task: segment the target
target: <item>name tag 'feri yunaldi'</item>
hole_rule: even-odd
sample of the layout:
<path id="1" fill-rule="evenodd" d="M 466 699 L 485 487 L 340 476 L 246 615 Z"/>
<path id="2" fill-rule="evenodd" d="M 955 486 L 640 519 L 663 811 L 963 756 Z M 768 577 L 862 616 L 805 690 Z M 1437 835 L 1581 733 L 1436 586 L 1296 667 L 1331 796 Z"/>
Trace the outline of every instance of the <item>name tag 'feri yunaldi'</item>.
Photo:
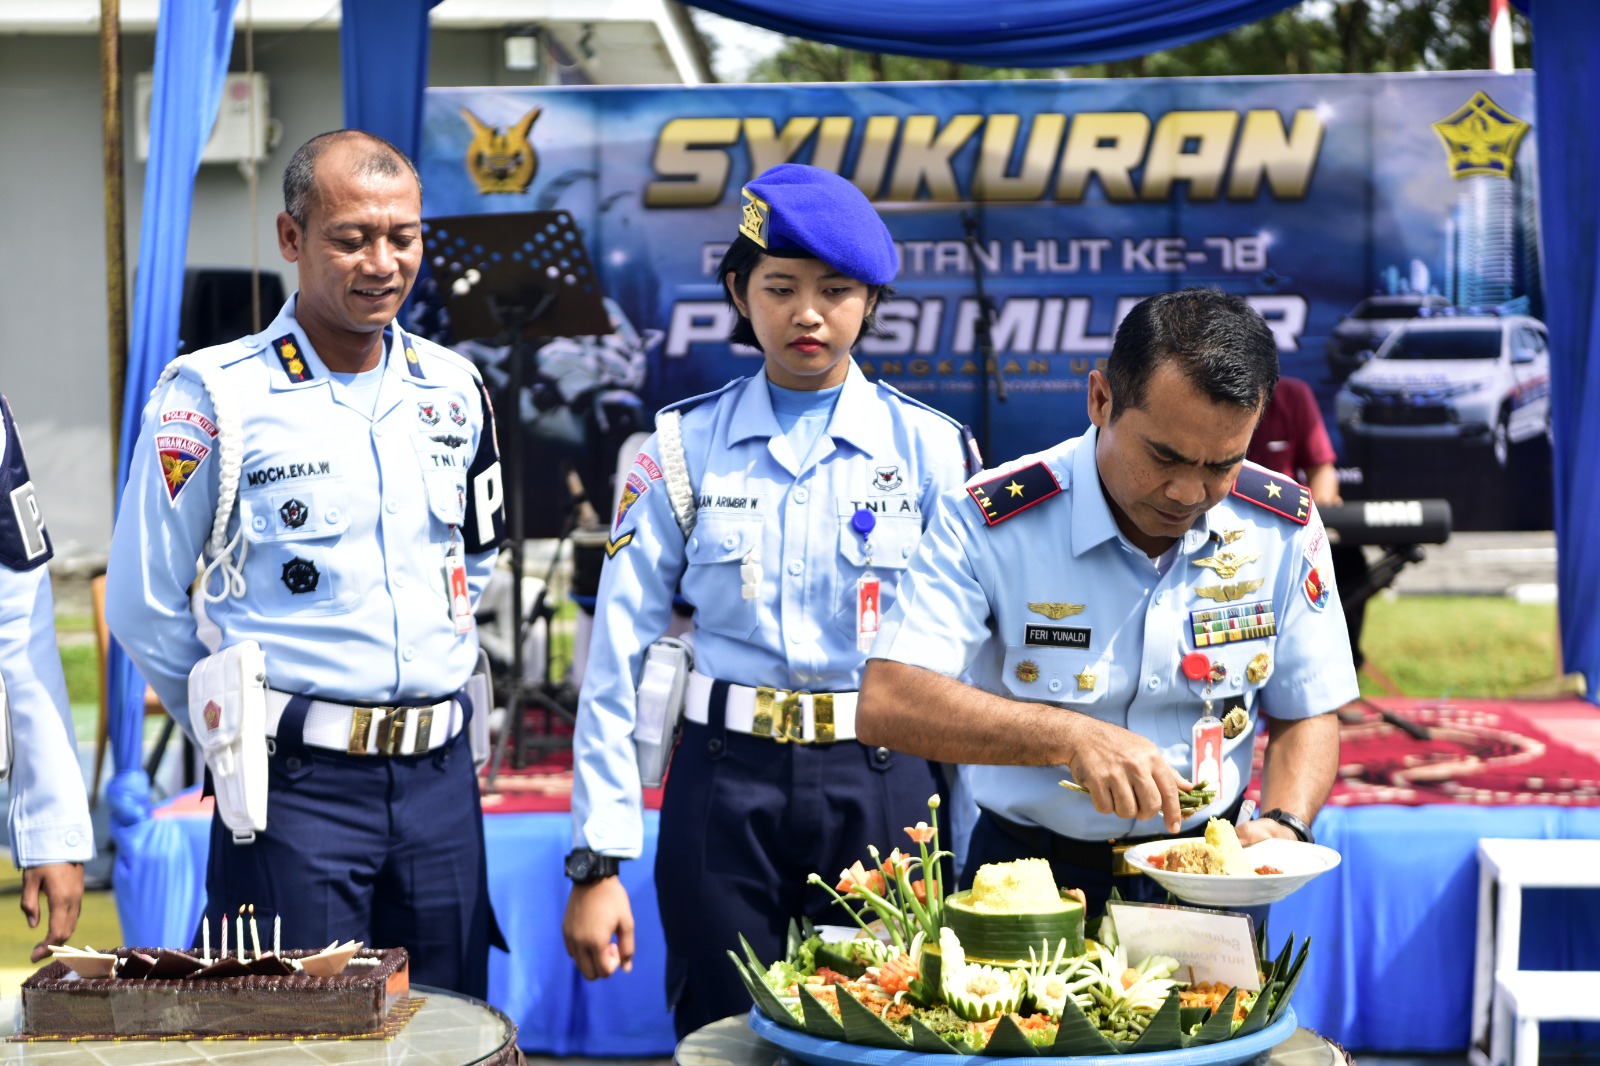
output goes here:
<path id="1" fill-rule="evenodd" d="M 1080 649 L 1089 649 L 1092 629 L 1084 627 L 1034 625 L 1025 625 L 1024 643 L 1029 646 L 1037 646 Z"/>

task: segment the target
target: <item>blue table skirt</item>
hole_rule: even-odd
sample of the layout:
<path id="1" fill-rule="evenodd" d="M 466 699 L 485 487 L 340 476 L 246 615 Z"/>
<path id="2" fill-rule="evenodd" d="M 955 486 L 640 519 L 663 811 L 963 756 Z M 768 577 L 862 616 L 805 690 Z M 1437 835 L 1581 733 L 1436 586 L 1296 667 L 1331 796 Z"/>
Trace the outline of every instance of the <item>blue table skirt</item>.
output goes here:
<path id="1" fill-rule="evenodd" d="M 1546 807 L 1367 807 L 1326 809 L 1315 823 L 1319 840 L 1343 853 L 1342 865 L 1271 910 L 1270 929 L 1275 945 L 1290 931 L 1313 938 L 1312 956 L 1294 1001 L 1301 1023 L 1352 1049 L 1387 1052 L 1461 1052 L 1469 1043 L 1477 901 L 1476 843 L 1480 837 L 1600 839 L 1600 811 Z M 644 858 L 622 866 L 633 905 L 637 942 L 634 972 L 591 984 L 581 978 L 565 953 L 560 926 L 568 890 L 560 862 L 570 845 L 570 818 L 565 814 L 503 814 L 485 818 L 491 898 L 513 953 L 491 955 L 490 1001 L 518 1022 L 523 1049 L 547 1055 L 653 1057 L 670 1055 L 675 1044 L 663 992 L 663 945 L 652 878 L 658 823 L 654 812 L 646 814 Z M 201 914 L 209 821 L 200 818 L 157 818 L 138 827 L 117 858 L 116 891 L 126 940 L 132 945 L 187 944 Z M 1525 893 L 1522 968 L 1600 970 L 1600 891 L 1539 891 Z M 1547 1027 L 1547 1039 L 1599 1038 L 1596 1027 Z"/>

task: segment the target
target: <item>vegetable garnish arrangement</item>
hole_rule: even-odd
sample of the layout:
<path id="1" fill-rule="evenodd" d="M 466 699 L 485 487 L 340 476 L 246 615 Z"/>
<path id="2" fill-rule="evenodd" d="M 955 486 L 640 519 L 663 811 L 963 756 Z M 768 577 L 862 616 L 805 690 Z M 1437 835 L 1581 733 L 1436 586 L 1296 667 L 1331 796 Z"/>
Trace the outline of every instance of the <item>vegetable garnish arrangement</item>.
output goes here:
<path id="1" fill-rule="evenodd" d="M 870 850 L 871 866 L 859 862 L 841 873 L 835 887 L 814 874 L 810 880 L 829 888 L 858 930 L 856 938 L 826 943 L 809 922 L 791 925 L 785 957 L 765 965 L 744 942 L 745 959 L 729 952 L 762 1014 L 779 1026 L 824 1039 L 900 1051 L 1013 1056 L 1076 1056 L 1171 1051 L 1252 1036 L 1283 1018 L 1308 955 L 1308 941 L 1296 952 L 1292 935 L 1275 958 L 1266 957 L 1264 933 L 1257 940 L 1259 992 L 1196 981 L 1186 961 L 1166 955 L 1129 958 L 1109 921 L 1100 921 L 1098 940 L 1086 940 L 1082 893 L 1057 888 L 1045 859 L 1030 859 L 981 867 L 970 891 L 946 896 L 940 873 L 936 796 L 930 804 L 930 822 L 906 829 L 917 852 Z"/>

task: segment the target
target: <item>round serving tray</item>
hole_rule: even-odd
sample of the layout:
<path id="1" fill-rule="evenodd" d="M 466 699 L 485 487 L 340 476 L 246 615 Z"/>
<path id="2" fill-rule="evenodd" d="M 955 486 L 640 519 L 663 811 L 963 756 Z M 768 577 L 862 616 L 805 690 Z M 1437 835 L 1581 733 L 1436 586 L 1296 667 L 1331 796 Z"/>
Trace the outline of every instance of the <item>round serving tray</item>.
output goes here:
<path id="1" fill-rule="evenodd" d="M 886 1050 L 817 1037 L 773 1022 L 757 1008 L 752 1007 L 748 1023 L 756 1035 L 813 1066 L 950 1066 L 966 1057 L 981 1058 L 986 1062 L 1029 1063 L 1038 1066 L 1239 1066 L 1267 1052 L 1289 1038 L 1298 1030 L 1294 1010 L 1290 1005 L 1276 1022 L 1257 1032 L 1217 1043 L 1172 1051 L 1069 1057 L 1043 1055 L 1032 1058 L 1008 1058 Z"/>

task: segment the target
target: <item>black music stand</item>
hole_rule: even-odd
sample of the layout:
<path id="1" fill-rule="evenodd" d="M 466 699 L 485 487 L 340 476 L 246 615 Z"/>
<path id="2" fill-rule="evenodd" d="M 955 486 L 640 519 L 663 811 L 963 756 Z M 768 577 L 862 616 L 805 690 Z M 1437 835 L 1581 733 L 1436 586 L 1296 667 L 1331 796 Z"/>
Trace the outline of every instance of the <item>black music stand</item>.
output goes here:
<path id="1" fill-rule="evenodd" d="M 512 561 L 511 608 L 511 674 L 507 704 L 511 718 L 496 739 L 487 782 L 491 790 L 511 738 L 513 767 L 522 767 L 526 746 L 526 710 L 528 703 L 570 720 L 572 712 L 539 688 L 530 691 L 524 677 L 525 617 L 522 586 L 524 559 L 524 465 L 521 399 L 526 388 L 530 341 L 543 337 L 600 335 L 613 332 L 597 278 L 576 223 L 566 210 L 431 218 L 423 223 L 427 262 L 449 309 L 452 333 L 459 339 L 493 337 L 496 344 L 510 346 L 510 417 L 499 422 L 507 537 Z M 563 541 L 574 520 L 569 515 L 562 534 Z"/>

